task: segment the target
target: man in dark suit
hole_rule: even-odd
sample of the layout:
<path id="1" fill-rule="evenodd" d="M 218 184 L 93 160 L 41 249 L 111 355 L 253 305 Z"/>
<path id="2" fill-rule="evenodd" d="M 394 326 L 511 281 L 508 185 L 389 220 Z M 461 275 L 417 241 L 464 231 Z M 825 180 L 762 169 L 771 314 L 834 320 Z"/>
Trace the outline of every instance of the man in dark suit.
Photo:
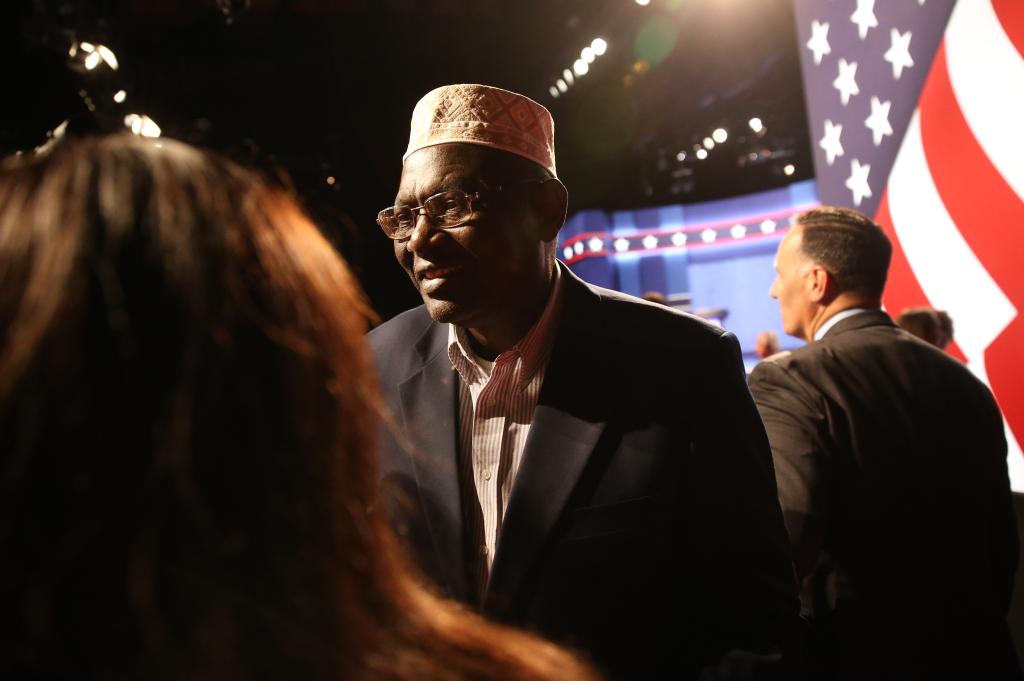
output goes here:
<path id="1" fill-rule="evenodd" d="M 1017 560 L 1017 537 L 1008 481 L 1003 421 L 990 392 L 963 364 L 896 327 L 880 305 L 892 248 L 881 229 L 863 215 L 847 209 L 823 208 L 804 213 L 780 244 L 771 295 L 779 300 L 785 332 L 809 341 L 806 346 L 757 365 L 749 382 L 771 442 L 782 506 L 802 587 L 801 601 L 811 626 L 806 654 L 809 679 L 1015 679 L 1018 673 L 1005 622 Z"/>
<path id="2" fill-rule="evenodd" d="M 586 284 L 555 260 L 555 237 L 565 218 L 567 194 L 555 175 L 551 119 L 546 109 L 522 96 L 487 86 L 460 85 L 433 90 L 417 106 L 395 206 L 382 212 L 378 222 L 394 241 L 395 253 L 425 303 L 374 329 L 370 337 L 391 422 L 382 438 L 381 475 L 391 521 L 423 573 L 444 593 L 493 617 L 579 648 L 613 679 L 691 679 L 705 670 L 724 679 L 779 673 L 781 652 L 798 619 L 796 589 L 766 438 L 745 384 L 738 344 L 733 336 L 686 314 Z"/>

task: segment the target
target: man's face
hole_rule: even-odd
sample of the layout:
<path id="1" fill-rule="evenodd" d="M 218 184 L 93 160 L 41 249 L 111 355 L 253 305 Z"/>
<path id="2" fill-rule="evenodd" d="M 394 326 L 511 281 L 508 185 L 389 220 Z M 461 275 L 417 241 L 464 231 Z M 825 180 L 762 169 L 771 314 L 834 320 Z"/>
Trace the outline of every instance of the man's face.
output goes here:
<path id="1" fill-rule="evenodd" d="M 471 328 L 481 328 L 504 315 L 515 315 L 523 304 L 532 304 L 538 287 L 546 290 L 550 268 L 549 252 L 542 239 L 537 219 L 526 206 L 524 195 L 528 187 L 514 187 L 500 193 L 488 192 L 480 177 L 482 154 L 473 144 L 442 144 L 421 149 L 406 158 L 396 199 L 396 206 L 419 206 L 428 198 L 442 191 L 461 190 L 469 193 L 484 190 L 470 219 L 462 225 L 441 230 L 424 216 L 418 216 L 413 234 L 407 239 L 394 242 L 395 255 L 421 296 L 433 319 L 443 323 L 453 323 Z"/>
<path id="2" fill-rule="evenodd" d="M 804 331 L 812 317 L 814 306 L 810 297 L 809 278 L 812 262 L 801 250 L 802 233 L 800 226 L 792 228 L 780 244 L 775 261 L 776 277 L 769 291 L 770 295 L 779 301 L 784 333 L 806 340 Z"/>

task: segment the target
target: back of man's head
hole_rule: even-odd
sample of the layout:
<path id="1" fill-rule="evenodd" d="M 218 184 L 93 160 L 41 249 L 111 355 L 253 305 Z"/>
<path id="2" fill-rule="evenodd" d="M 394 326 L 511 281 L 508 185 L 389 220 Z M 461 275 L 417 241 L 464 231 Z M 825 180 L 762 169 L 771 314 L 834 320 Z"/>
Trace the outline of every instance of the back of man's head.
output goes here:
<path id="1" fill-rule="evenodd" d="M 802 229 L 801 249 L 804 254 L 827 270 L 833 281 L 839 294 L 845 293 L 863 296 L 873 302 L 880 302 L 891 258 L 892 247 L 888 238 L 880 227 L 863 214 L 847 208 L 825 206 L 802 213 L 798 219 L 798 224 Z"/>

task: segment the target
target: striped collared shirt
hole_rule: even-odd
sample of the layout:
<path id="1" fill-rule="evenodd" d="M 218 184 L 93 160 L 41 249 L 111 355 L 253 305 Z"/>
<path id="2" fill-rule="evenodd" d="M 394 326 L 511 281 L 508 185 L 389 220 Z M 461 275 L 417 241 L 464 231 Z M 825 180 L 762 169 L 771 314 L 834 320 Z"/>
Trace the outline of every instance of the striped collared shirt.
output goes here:
<path id="1" fill-rule="evenodd" d="M 466 532 L 470 540 L 472 578 L 476 585 L 478 599 L 483 594 L 508 501 L 521 460 L 544 378 L 556 330 L 562 295 L 561 277 L 556 268 L 555 281 L 547 304 L 539 319 L 518 344 L 499 355 L 491 362 L 478 357 L 473 351 L 466 328 L 450 325 L 448 351 L 453 366 L 460 376 L 459 399 L 459 459 Z"/>

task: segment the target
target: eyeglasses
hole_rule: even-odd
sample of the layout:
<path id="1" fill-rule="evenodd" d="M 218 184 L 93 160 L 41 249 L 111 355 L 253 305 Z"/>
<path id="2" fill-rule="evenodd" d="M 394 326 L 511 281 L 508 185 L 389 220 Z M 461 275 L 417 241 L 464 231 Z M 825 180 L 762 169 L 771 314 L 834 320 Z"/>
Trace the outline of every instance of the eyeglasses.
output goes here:
<path id="1" fill-rule="evenodd" d="M 543 180 L 528 179 L 497 186 L 493 188 L 471 193 L 460 190 L 450 190 L 430 196 L 422 205 L 414 207 L 398 206 L 386 208 L 378 213 L 377 222 L 388 237 L 394 240 L 404 240 L 410 237 L 415 227 L 418 216 L 422 214 L 439 229 L 451 229 L 464 223 L 475 215 L 477 204 L 483 197 L 486 192 L 501 192 L 513 186 L 529 183 L 543 182 Z"/>

